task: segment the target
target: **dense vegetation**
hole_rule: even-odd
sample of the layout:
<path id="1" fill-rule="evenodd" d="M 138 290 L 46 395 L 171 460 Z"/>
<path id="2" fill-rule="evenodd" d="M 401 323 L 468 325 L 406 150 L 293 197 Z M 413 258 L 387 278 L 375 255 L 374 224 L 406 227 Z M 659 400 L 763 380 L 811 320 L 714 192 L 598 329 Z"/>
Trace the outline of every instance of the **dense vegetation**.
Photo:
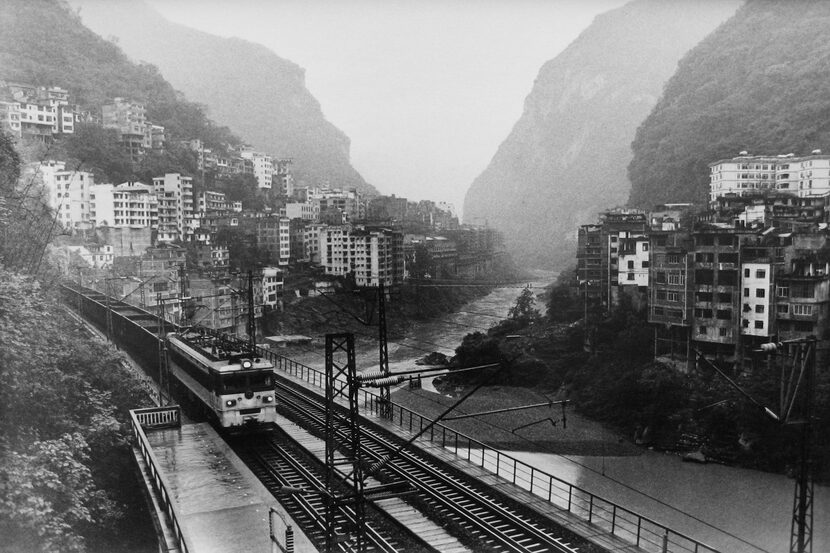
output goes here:
<path id="1" fill-rule="evenodd" d="M 632 187 L 629 204 L 646 208 L 662 202 L 705 201 L 709 181 L 708 164 L 719 159 L 730 158 L 745 150 L 752 154 L 808 154 L 815 148 L 830 149 L 830 3 L 819 0 L 795 0 L 787 3 L 774 0 L 750 0 L 736 14 L 685 56 L 675 74 L 667 84 L 662 98 L 638 130 L 633 145 L 634 156 L 628 168 Z"/>
<path id="2" fill-rule="evenodd" d="M 137 166 L 133 166 L 127 156 L 118 148 L 116 132 L 91 125 L 79 125 L 78 133 L 43 151 L 43 156 L 57 158 L 66 157 L 81 169 L 95 171 L 98 182 L 123 182 L 129 180 L 147 180 L 163 172 L 178 171 L 197 177 L 195 155 L 176 143 L 180 140 L 200 138 L 209 146 L 220 147 L 225 144 L 239 144 L 240 140 L 226 128 L 215 125 L 207 116 L 204 107 L 184 99 L 160 74 L 153 65 L 131 62 L 116 45 L 103 39 L 85 27 L 75 13 L 61 0 L 11 0 L 0 5 L 0 80 L 43 86 L 59 86 L 69 91 L 72 102 L 100 117 L 102 106 L 117 97 L 146 104 L 148 120 L 165 127 L 167 146 L 164 151 L 151 153 Z"/>
<path id="3" fill-rule="evenodd" d="M 20 159 L 7 136 L 0 133 L 0 292 L 0 506 L 0 552 L 60 551 L 125 551 L 151 547 L 153 538 L 140 491 L 132 474 L 127 410 L 149 404 L 139 379 L 116 351 L 91 338 L 76 321 L 56 306 L 60 303 L 54 285 L 57 275 L 50 265 L 43 239 L 52 227 L 53 214 L 44 205 L 36 187 L 19 181 Z"/>
<path id="4" fill-rule="evenodd" d="M 783 471 L 791 469 L 797 461 L 798 428 L 772 422 L 761 410 L 746 400 L 710 367 L 700 364 L 698 369 L 688 374 L 653 360 L 653 330 L 641 315 L 625 302 L 614 313 L 588 312 L 587 321 L 592 333 L 593 352 L 583 351 L 585 315 L 580 299 L 575 293 L 573 273 L 564 273 L 548 295 L 547 317 L 536 312 L 529 290 L 522 293 L 508 319 L 484 333 L 469 334 L 457 349 L 455 361 L 459 367 L 496 362 L 502 364 L 497 376 L 461 373 L 453 377 L 453 382 L 469 384 L 487 378 L 493 384 L 525 387 L 571 399 L 581 413 L 614 426 L 640 443 L 668 449 L 681 448 L 684 440 L 699 440 L 704 453 L 712 458 L 766 470 Z M 764 405 L 778 405 L 778 376 L 760 367 L 750 374 L 734 375 L 743 389 Z M 816 396 L 817 428 L 823 428 L 830 420 L 830 374 L 819 369 Z M 817 467 L 823 467 L 826 479 L 830 445 L 818 442 Z"/>

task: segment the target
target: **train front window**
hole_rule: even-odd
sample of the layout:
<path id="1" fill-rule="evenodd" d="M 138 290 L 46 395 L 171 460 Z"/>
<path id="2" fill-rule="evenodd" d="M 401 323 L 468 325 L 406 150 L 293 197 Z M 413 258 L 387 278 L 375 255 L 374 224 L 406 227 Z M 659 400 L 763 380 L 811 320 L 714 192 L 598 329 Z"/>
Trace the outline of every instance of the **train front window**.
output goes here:
<path id="1" fill-rule="evenodd" d="M 238 374 L 231 374 L 223 375 L 222 380 L 223 393 L 227 394 L 240 393 L 250 390 L 254 391 L 267 389 L 273 387 L 272 376 L 269 372 L 254 372 L 256 373 Z"/>

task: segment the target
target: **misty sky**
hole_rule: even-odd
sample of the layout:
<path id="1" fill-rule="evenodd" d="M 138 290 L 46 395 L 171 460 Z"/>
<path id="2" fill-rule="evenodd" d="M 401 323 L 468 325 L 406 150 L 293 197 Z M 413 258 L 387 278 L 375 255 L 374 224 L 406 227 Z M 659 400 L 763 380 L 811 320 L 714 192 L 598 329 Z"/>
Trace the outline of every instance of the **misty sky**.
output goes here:
<path id="1" fill-rule="evenodd" d="M 460 212 L 466 190 L 477 175 L 482 172 L 523 111 L 523 103 L 543 63 L 559 54 L 598 14 L 623 4 L 622 0 L 240 0 L 149 0 L 150 4 L 169 20 L 222 36 L 236 36 L 262 44 L 306 69 L 307 87 L 320 102 L 325 116 L 351 138 L 351 160 L 356 169 L 383 194 L 453 202 Z"/>

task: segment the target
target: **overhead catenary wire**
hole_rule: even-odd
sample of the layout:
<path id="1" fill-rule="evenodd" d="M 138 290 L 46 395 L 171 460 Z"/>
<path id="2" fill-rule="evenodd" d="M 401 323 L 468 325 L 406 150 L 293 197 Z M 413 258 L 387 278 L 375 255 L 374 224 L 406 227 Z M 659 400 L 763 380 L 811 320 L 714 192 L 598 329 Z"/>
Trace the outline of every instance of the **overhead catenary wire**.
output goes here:
<path id="1" fill-rule="evenodd" d="M 668 508 L 685 516 L 694 521 L 713 529 L 754 549 L 763 553 L 773 553 L 773 552 L 746 540 L 735 534 L 687 512 L 656 497 L 649 493 L 627 483 L 607 475 L 605 472 L 598 470 L 565 454 L 559 453 L 548 453 L 564 459 L 569 462 L 581 467 L 586 470 L 596 474 L 622 487 L 638 494 L 664 507 Z M 513 434 L 511 430 L 494 422 L 490 422 L 479 418 L 479 423 L 507 432 L 530 444 L 534 444 L 534 441 L 518 434 Z M 440 406 L 444 406 L 444 404 L 429 396 L 425 395 L 420 395 L 420 397 L 432 402 Z M 457 411 L 464 413 L 461 409 Z"/>

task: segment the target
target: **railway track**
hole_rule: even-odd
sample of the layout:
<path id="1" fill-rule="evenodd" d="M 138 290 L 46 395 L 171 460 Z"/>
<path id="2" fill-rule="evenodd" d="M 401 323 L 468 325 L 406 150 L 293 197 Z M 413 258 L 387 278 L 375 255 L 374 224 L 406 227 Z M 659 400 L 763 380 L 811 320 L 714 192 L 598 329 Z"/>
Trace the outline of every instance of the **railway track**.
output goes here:
<path id="1" fill-rule="evenodd" d="M 237 454 L 268 489 L 273 493 L 296 523 L 321 551 L 326 548 L 326 532 L 325 469 L 321 461 L 312 456 L 281 429 L 277 428 L 267 433 L 244 437 L 229 438 L 228 442 Z M 337 550 L 356 553 L 362 551 L 367 553 L 430 552 L 435 551 L 398 522 L 370 506 L 366 514 L 367 521 L 363 548 L 353 532 L 335 545 Z M 334 510 L 335 524 L 339 528 L 354 528 L 356 519 L 353 509 L 348 506 L 339 506 Z M 343 484 L 341 491 L 348 491 Z M 286 489 L 297 493 L 285 493 Z"/>
<path id="2" fill-rule="evenodd" d="M 527 553 L 600 551 L 597 547 L 552 523 L 547 519 L 475 479 L 449 471 L 425 454 L 406 447 L 372 476 L 382 482 L 406 480 L 417 493 L 406 499 L 429 517 L 439 522 L 460 540 L 476 551 Z M 291 384 L 277 381 L 278 410 L 316 436 L 322 437 L 324 430 L 324 400 L 313 392 Z M 403 441 L 370 423 L 363 423 L 361 430 L 361 447 L 368 464 L 381 463 Z M 344 431 L 342 439 L 345 443 L 348 438 Z"/>

